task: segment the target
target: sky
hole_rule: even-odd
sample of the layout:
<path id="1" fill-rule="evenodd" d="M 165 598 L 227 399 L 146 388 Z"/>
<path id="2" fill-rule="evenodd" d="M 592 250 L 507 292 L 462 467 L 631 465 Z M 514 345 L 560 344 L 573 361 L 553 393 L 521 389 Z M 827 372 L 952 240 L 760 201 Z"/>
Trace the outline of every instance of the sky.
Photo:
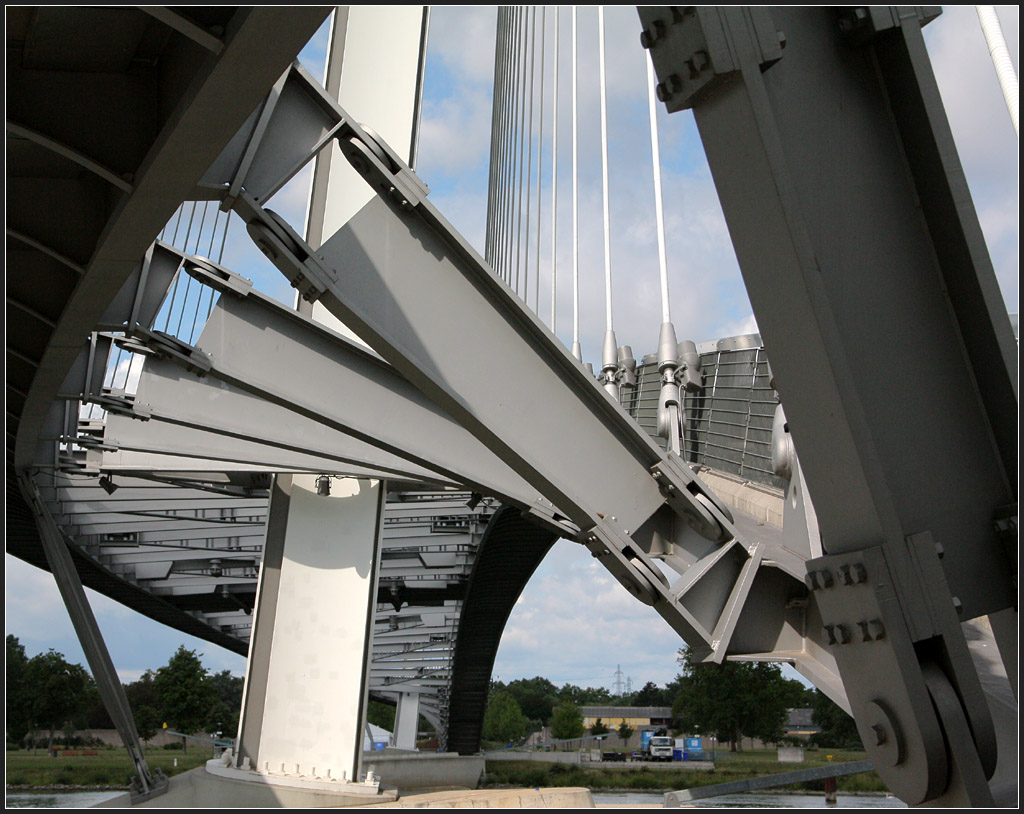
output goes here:
<path id="1" fill-rule="evenodd" d="M 502 681 L 542 675 L 557 683 L 612 687 L 618 665 L 637 689 L 649 680 L 663 684 L 676 676 L 679 639 L 652 610 L 633 599 L 577 544 L 561 540 L 537 571 L 509 619 L 493 672 Z M 482 255 L 485 237 L 496 9 L 492 8 L 432 8 L 417 174 L 431 187 L 431 201 Z M 638 44 L 639 23 L 633 7 L 607 7 L 606 20 L 611 256 L 615 327 L 619 344 L 631 344 L 637 357 L 655 350 L 661 316 L 644 56 Z M 1008 311 L 1019 311 L 1018 145 L 973 7 L 949 7 L 924 33 L 948 116 Z M 691 113 L 668 114 L 658 106 L 672 315 L 680 339 L 705 340 L 753 332 L 756 328 Z M 581 340 L 585 361 L 599 363 L 604 311 L 596 8 L 579 8 L 579 106 Z M 207 667 L 244 674 L 244 658 L 155 623 L 89 590 L 90 599 L 121 678 L 127 682 L 166 663 L 180 644 L 200 652 Z M 6 632 L 18 636 L 30 655 L 53 647 L 73 661 L 86 662 L 50 575 L 6 556 Z M 569 9 L 561 9 L 559 119 L 556 335 L 567 345 L 573 340 L 569 283 L 572 263 L 570 194 Z M 547 13 L 546 113 L 541 226 L 540 316 L 550 325 L 551 183 L 550 159 L 552 6 Z M 294 292 L 234 223 L 225 248 L 223 264 L 250 278 L 261 289 L 290 305 Z M 309 186 L 309 172 L 302 172 L 270 204 L 301 230 Z M 328 37 L 325 25 L 300 57 L 315 77 L 321 76 Z M 1018 67 L 1018 7 L 997 7 L 1014 66 Z M 534 276 L 536 244 L 531 244 L 529 273 Z"/>

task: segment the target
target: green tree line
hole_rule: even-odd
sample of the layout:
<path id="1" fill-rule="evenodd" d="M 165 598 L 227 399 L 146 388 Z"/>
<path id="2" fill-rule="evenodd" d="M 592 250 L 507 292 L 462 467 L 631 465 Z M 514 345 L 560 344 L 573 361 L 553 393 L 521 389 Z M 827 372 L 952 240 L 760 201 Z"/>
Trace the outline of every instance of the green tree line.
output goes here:
<path id="1" fill-rule="evenodd" d="M 821 729 L 810 741 L 826 747 L 861 748 L 854 720 L 820 691 L 805 687 L 800 681 L 783 677 L 780 665 L 763 662 L 726 662 L 719 664 L 698 662 L 690 651 L 680 649 L 677 662 L 683 671 L 664 687 L 648 681 L 638 692 L 615 697 L 605 688 L 582 688 L 568 683 L 559 688 L 546 678 L 518 679 L 507 684 L 493 680 L 483 726 L 483 739 L 494 742 L 516 743 L 544 726 L 550 726 L 553 739 L 573 739 L 585 734 L 581 706 L 670 707 L 674 733 L 712 736 L 737 751 L 744 738 L 755 738 L 771 744 L 782 741 L 789 709 L 812 708 L 814 725 Z M 592 735 L 609 734 L 609 727 L 598 719 L 589 730 Z M 625 744 L 633 729 L 623 723 L 616 732 Z"/>
<path id="2" fill-rule="evenodd" d="M 29 658 L 24 647 L 14 635 L 8 634 L 6 638 L 6 730 L 8 743 L 21 744 L 32 732 L 45 731 L 47 749 L 52 755 L 55 740 L 62 732 L 67 744 L 79 729 L 114 729 L 95 682 L 84 666 L 69 663 L 62 654 L 52 649 Z M 227 671 L 212 673 L 203 666 L 198 654 L 181 646 L 164 667 L 145 672 L 137 681 L 124 685 L 140 737 L 147 742 L 163 727 L 188 735 L 201 731 L 222 732 L 232 738 L 237 728 L 244 681 Z"/>

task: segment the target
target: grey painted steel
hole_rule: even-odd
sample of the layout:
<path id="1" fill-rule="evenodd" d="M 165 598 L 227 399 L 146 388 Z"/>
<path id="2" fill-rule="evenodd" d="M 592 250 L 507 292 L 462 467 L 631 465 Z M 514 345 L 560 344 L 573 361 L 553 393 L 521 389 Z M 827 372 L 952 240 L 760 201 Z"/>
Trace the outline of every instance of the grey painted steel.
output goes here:
<path id="1" fill-rule="evenodd" d="M 105 442 L 113 448 L 185 455 L 217 461 L 235 461 L 282 468 L 332 472 L 338 474 L 355 474 L 360 471 L 390 472 L 400 477 L 445 483 L 450 481 L 432 470 L 409 463 L 407 459 L 380 449 L 376 446 L 209 376 L 202 378 L 184 371 L 173 362 L 152 358 L 148 360 L 139 381 L 138 402 L 149 408 L 149 422 L 117 415 L 108 415 Z M 104 461 L 114 456 L 105 453 Z"/>
<path id="2" fill-rule="evenodd" d="M 359 442 L 386 450 L 380 468 L 403 470 L 395 456 L 414 462 L 416 473 L 441 472 L 441 482 L 452 480 L 527 507 L 537 503 L 537 494 L 526 483 L 389 367 L 364 348 L 247 288 L 240 297 L 228 286 L 206 323 L 193 355 L 205 355 L 210 365 L 207 376 L 268 403 L 260 406 L 252 399 L 249 413 L 263 408 L 265 414 L 256 418 L 250 431 L 257 439 L 276 426 L 272 406 L 282 407 L 306 420 L 354 437 Z M 182 407 L 202 413 L 220 413 L 217 396 Z M 148 387 L 135 401 L 141 405 L 148 397 Z M 364 462 L 373 466 L 372 452 L 365 452 Z M 301 435 L 305 423 L 300 421 L 295 435 Z M 157 383 L 155 378 L 146 380 L 149 388 Z M 193 386 L 210 387 L 195 380 Z"/>
<path id="3" fill-rule="evenodd" d="M 288 9 L 240 9 L 231 16 L 223 53 L 216 57 L 161 60 L 157 70 L 168 82 L 162 110 L 156 111 L 156 100 L 144 93 L 151 85 L 98 79 L 108 74 L 84 72 L 67 74 L 61 93 L 41 92 L 41 83 L 47 82 L 45 57 L 35 71 L 18 68 L 8 77 L 9 111 L 22 125 L 47 134 L 51 125 L 66 130 L 70 110 L 83 117 L 79 135 L 88 132 L 85 119 L 102 121 L 104 134 L 119 133 L 122 124 L 98 114 L 94 106 L 82 111 L 81 100 L 97 98 L 97 81 L 102 81 L 104 98 L 125 98 L 138 141 L 119 151 L 122 161 L 138 155 L 138 162 L 124 169 L 134 172 L 133 191 L 115 206 L 90 208 L 86 220 L 64 231 L 72 235 L 88 234 L 76 247 L 72 260 L 87 269 L 41 352 L 39 371 L 22 390 L 27 394 L 16 433 L 15 456 L 19 469 L 31 465 L 46 409 L 77 354 L 82 336 L 88 333 L 167 218 L 268 88 L 285 62 L 293 57 L 328 14 L 325 8 Z M 46 14 L 80 16 L 84 35 L 96 21 L 85 18 L 94 11 L 57 9 Z M 64 52 L 46 54 L 58 65 L 71 54 Z M 47 225 L 52 228 L 54 210 L 44 206 Z M 62 214 L 79 215 L 83 210 L 64 205 Z M 188 99 L 172 93 L 178 88 L 188 88 Z M 19 212 L 25 212 L 16 196 L 10 199 Z M 10 223 L 17 230 L 21 215 Z"/>
<path id="4" fill-rule="evenodd" d="M 589 529 L 581 539 L 632 594 L 655 607 L 683 637 L 710 652 L 724 644 L 707 614 L 722 612 L 733 591 L 723 582 L 691 595 L 703 607 L 704 625 L 695 619 L 644 552 L 623 530 L 645 520 L 668 503 L 656 527 L 643 532 L 664 535 L 699 548 L 705 536 L 719 543 L 734 537 L 716 498 L 678 460 L 661 454 L 609 397 L 589 380 L 578 365 L 438 215 L 437 230 L 400 219 L 381 198 L 371 202 L 313 257 L 278 219 L 254 207 L 243 190 L 238 200 L 252 235 L 307 296 L 322 286 L 328 293 L 322 297 L 329 310 L 368 339 L 396 368 L 514 468 L 570 519 Z M 420 345 L 430 333 L 429 344 L 454 348 L 485 344 L 507 372 L 499 388 L 475 376 L 459 353 L 435 358 Z M 543 386 L 553 404 L 525 410 L 515 404 L 510 388 L 525 392 L 527 387 Z M 425 248 L 447 272 L 430 278 L 415 270 Z M 550 475 L 568 460 L 573 464 L 572 487 L 555 485 Z M 351 159 L 364 173 L 377 156 L 359 146 L 360 159 Z M 377 185 L 416 190 L 416 181 L 394 178 L 394 185 L 378 178 Z M 580 506 L 582 489 L 598 500 L 604 512 Z M 405 317 L 397 324 L 381 324 L 380 302 L 391 299 L 382 312 Z M 452 386 L 451 379 L 474 395 L 476 404 Z M 536 461 L 528 462 L 512 444 L 527 448 Z M 545 422 L 551 408 L 563 422 Z M 429 299 L 438 305 L 426 311 L 418 306 Z M 289 244 L 308 260 L 298 264 Z M 390 161 L 397 162 L 384 145 L 376 144 Z M 368 285 L 366 279 L 383 274 L 388 278 Z M 576 533 L 564 524 L 559 527 L 562 534 Z M 347 268 L 343 280 L 333 268 Z M 417 213 L 429 206 L 420 198 Z M 335 295 L 351 300 L 346 308 Z M 401 210 L 413 206 L 403 197 Z M 534 465 L 544 459 L 545 473 Z M 504 319 L 494 319 L 493 305 Z"/>
<path id="5" fill-rule="evenodd" d="M 717 784 L 667 793 L 664 798 L 664 807 L 682 807 L 684 803 L 699 799 L 705 799 L 728 794 L 740 793 L 779 786 L 851 775 L 871 771 L 875 768 L 870 760 L 861 760 L 796 771 L 778 773 L 750 779 Z"/>
<path id="6" fill-rule="evenodd" d="M 244 172 L 257 180 L 253 195 L 239 173 L 230 177 L 237 196 L 228 202 L 247 221 L 250 235 L 308 300 L 318 299 L 389 361 L 398 371 L 528 481 L 557 511 L 534 511 L 564 535 L 577 535 L 632 594 L 655 607 L 671 626 L 707 658 L 725 659 L 739 609 L 757 587 L 758 547 L 741 545 L 722 506 L 676 456 L 663 454 L 562 347 L 425 200 L 425 187 L 386 145 L 350 123 L 345 112 L 326 97 L 300 68 L 294 67 L 276 86 L 277 108 L 303 111 L 289 131 L 295 142 L 280 161 L 258 143 L 259 132 L 278 133 L 283 125 L 264 109 L 259 126 L 233 142 L 248 155 L 258 156 Z M 331 137 L 337 137 L 347 158 L 380 194 L 315 253 L 279 218 L 259 203 L 297 169 L 293 156 L 314 154 Z M 698 565 L 672 588 L 647 555 L 656 549 L 673 554 L 665 561 L 681 572 Z M 474 363 L 481 353 L 504 372 L 498 380 L 478 375 Z M 217 173 L 234 164 L 227 152 L 205 182 L 223 188 L 228 178 Z M 522 405 L 519 395 L 540 388 L 546 402 Z M 782 630 L 774 620 L 761 630 Z M 794 641 L 785 650 L 805 650 Z M 761 583 L 774 584 L 767 570 Z"/>
<path id="7" fill-rule="evenodd" d="M 37 488 L 28 478 L 22 478 L 22 488 L 36 513 L 40 532 L 40 538 L 46 558 L 85 654 L 104 704 L 114 723 L 131 759 L 135 772 L 132 782 L 132 801 L 137 802 L 165 793 L 168 780 L 159 769 L 151 773 L 145 758 L 127 697 L 121 684 L 76 570 L 61 534 L 42 501 Z"/>
<path id="8" fill-rule="evenodd" d="M 772 367 L 830 556 L 807 565 L 862 736 L 889 786 L 911 804 L 941 798 L 953 773 L 946 765 L 942 724 L 924 691 L 924 671 L 937 662 L 955 687 L 974 736 L 973 751 L 989 773 L 994 763 L 992 725 L 956 619 L 1000 611 L 1014 603 L 1015 552 L 1005 550 L 994 532 L 997 512 L 1016 514 L 1016 365 L 1013 338 L 919 31 L 938 10 L 921 8 L 677 10 L 642 7 L 640 15 L 669 110 L 693 108 L 760 330 L 772 352 Z M 905 741 L 907 753 L 883 761 L 883 744 Z M 891 361 L 883 385 L 876 362 L 885 357 Z M 937 408 L 935 393 L 963 394 Z M 982 803 L 988 790 L 975 784 L 969 796 Z M 895 337 L 901 342 L 898 357 L 888 352 Z M 884 619 L 883 637 L 871 626 Z"/>

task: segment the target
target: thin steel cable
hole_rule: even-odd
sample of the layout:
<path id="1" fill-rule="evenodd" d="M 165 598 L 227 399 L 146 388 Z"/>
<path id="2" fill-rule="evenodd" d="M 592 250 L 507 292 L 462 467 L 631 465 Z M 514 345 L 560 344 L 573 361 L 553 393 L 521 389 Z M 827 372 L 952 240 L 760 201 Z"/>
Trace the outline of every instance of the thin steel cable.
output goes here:
<path id="1" fill-rule="evenodd" d="M 514 176 L 513 163 L 516 103 L 516 86 L 518 66 L 518 54 L 519 16 L 517 13 L 512 19 L 509 42 L 509 68 L 506 78 L 506 113 L 504 130 L 505 134 L 503 155 L 504 167 L 504 175 L 502 187 L 503 207 L 501 228 L 502 235 L 499 247 L 503 279 L 507 280 L 509 276 L 508 271 L 509 259 L 512 180 Z"/>
<path id="2" fill-rule="evenodd" d="M 192 204 L 192 209 L 187 230 L 181 249 L 187 252 L 187 247 L 190 239 L 197 205 L 197 202 L 193 201 Z"/>
<path id="3" fill-rule="evenodd" d="M 519 116 L 519 83 L 523 9 L 519 8 L 515 23 L 515 36 L 513 46 L 514 53 L 511 94 L 512 98 L 512 109 L 510 130 L 507 197 L 508 201 L 506 212 L 505 280 L 510 286 L 512 282 L 512 269 L 511 264 L 513 240 L 513 231 L 515 204 L 515 176 L 516 164 L 515 159 L 518 136 L 517 124 Z"/>
<path id="4" fill-rule="evenodd" d="M 529 19 L 529 6 L 524 9 L 523 43 L 523 64 L 521 88 L 522 103 L 520 113 L 520 136 L 519 140 L 518 173 L 515 237 L 514 284 L 512 288 L 519 294 L 520 263 L 522 238 L 523 188 L 523 176 L 525 143 L 526 135 L 525 131 L 526 121 L 526 52 L 528 45 L 527 27 Z"/>
<path id="5" fill-rule="evenodd" d="M 539 315 L 540 264 L 541 250 L 542 181 L 543 150 L 544 138 L 544 109 L 546 38 L 546 5 L 542 10 L 541 33 L 540 88 L 540 99 L 539 106 L 540 112 L 538 130 L 537 187 L 536 244 L 536 260 L 535 264 L 536 280 L 534 291 L 534 312 Z"/>
<path id="6" fill-rule="evenodd" d="M 173 235 L 171 242 L 171 245 L 176 245 L 175 242 L 177 239 L 178 232 L 181 222 L 183 214 L 184 206 L 183 202 L 179 207 L 177 213 L 178 216 Z"/>
<path id="7" fill-rule="evenodd" d="M 500 83 L 502 28 L 504 13 L 503 7 L 499 7 L 497 14 L 497 22 L 495 38 L 494 80 L 492 94 L 492 111 L 487 214 L 486 219 L 485 260 L 493 267 L 493 234 L 494 230 L 493 217 L 495 205 L 495 178 L 497 155 L 498 129 L 498 112 L 500 101 Z"/>
<path id="8" fill-rule="evenodd" d="M 552 118 L 553 123 L 552 134 L 552 215 L 551 242 L 551 283 L 550 326 L 552 333 L 556 333 L 556 291 L 557 277 L 556 254 L 557 230 L 557 162 L 558 144 L 557 140 L 558 128 L 558 85 L 559 67 L 558 56 L 559 34 L 559 7 L 556 5 L 554 14 L 553 59 L 553 92 L 552 105 L 553 109 Z"/>
<path id="9" fill-rule="evenodd" d="M 1015 131 L 1019 138 L 1018 120 L 1019 110 L 1019 93 L 1018 78 L 1009 54 L 996 11 L 995 6 L 975 6 L 997 76 Z"/>
<path id="10" fill-rule="evenodd" d="M 221 243 L 217 259 L 218 264 L 222 263 L 223 253 L 231 221 L 231 213 L 228 213 L 224 226 Z"/>
<path id="11" fill-rule="evenodd" d="M 508 82 L 510 63 L 511 14 L 508 7 L 501 7 L 502 15 L 501 68 L 496 147 L 494 234 L 491 250 L 494 257 L 493 263 L 496 270 L 500 264 L 500 242 L 502 234 L 502 221 L 504 201 L 503 183 L 506 154 L 505 145 L 507 137 Z"/>
<path id="12" fill-rule="evenodd" d="M 499 194 L 498 238 L 496 243 L 495 250 L 500 276 L 505 279 L 507 268 L 507 243 L 508 231 L 511 147 L 514 97 L 513 86 L 516 64 L 516 52 L 515 43 L 518 19 L 507 6 L 506 63 L 503 84 L 502 138 L 500 163 Z"/>
<path id="13" fill-rule="evenodd" d="M 168 309 L 165 317 L 164 332 L 169 331 L 169 323 L 172 313 L 182 272 L 179 270 L 175 275 L 170 298 L 168 300 Z M 185 204 L 183 202 L 179 210 L 179 217 L 175 229 L 171 245 L 179 249 L 177 238 Z M 187 245 L 188 236 L 190 232 L 194 218 L 196 202 L 193 201 L 191 214 L 185 240 Z"/>
<path id="14" fill-rule="evenodd" d="M 199 249 L 202 239 L 202 234 L 205 227 L 206 218 L 209 210 L 209 206 L 210 202 L 203 202 L 203 210 L 198 231 L 197 231 L 195 248 L 192 253 L 195 255 L 199 255 Z M 188 250 L 186 244 L 186 253 Z"/>
<path id="15" fill-rule="evenodd" d="M 529 295 L 529 258 L 530 236 L 530 221 L 532 198 L 533 134 L 533 114 L 536 98 L 535 76 L 536 54 L 536 7 L 533 7 L 532 20 L 529 31 L 530 51 L 529 107 L 528 123 L 526 132 L 528 144 L 526 170 L 526 193 L 525 234 L 524 238 L 525 246 L 523 261 L 523 301 L 528 307 Z"/>
<path id="16" fill-rule="evenodd" d="M 612 299 L 612 281 L 610 247 L 610 214 L 608 168 L 607 109 L 604 7 L 598 5 L 599 51 L 599 69 L 601 133 L 602 169 L 604 240 L 605 289 L 606 299 L 606 330 L 611 332 L 613 328 Z"/>
<path id="17" fill-rule="evenodd" d="M 573 193 L 572 198 L 573 226 L 573 351 L 581 362 L 579 323 L 579 257 L 578 200 L 578 102 L 577 33 L 578 24 L 577 17 L 577 6 L 572 6 L 572 157 L 573 161 L 572 172 Z"/>
<path id="18" fill-rule="evenodd" d="M 212 259 L 213 247 L 216 235 L 217 228 L 220 217 L 220 209 L 218 205 L 215 211 L 215 216 L 210 236 L 210 239 L 207 251 L 207 257 Z"/>
<path id="19" fill-rule="evenodd" d="M 665 228 L 664 220 L 659 135 L 657 121 L 657 105 L 655 85 L 655 76 L 649 51 L 645 53 L 648 87 L 648 93 L 655 203 L 662 305 L 662 323 L 671 323 Z"/>
<path id="20" fill-rule="evenodd" d="M 492 100 L 492 117 L 490 117 L 490 174 L 488 182 L 487 209 L 487 261 L 493 268 L 497 265 L 495 254 L 495 242 L 498 236 L 498 179 L 500 162 L 502 129 L 502 114 L 505 62 L 505 39 L 508 13 L 503 5 L 498 10 L 498 25 L 495 35 L 495 88 Z"/>

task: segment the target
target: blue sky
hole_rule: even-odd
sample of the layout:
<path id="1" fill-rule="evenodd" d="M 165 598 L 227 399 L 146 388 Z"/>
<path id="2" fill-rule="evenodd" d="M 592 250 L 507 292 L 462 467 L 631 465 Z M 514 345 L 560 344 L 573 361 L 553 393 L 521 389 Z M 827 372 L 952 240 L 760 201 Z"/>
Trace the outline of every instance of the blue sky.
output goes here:
<path id="1" fill-rule="evenodd" d="M 558 683 L 611 686 L 618 663 L 637 687 L 650 680 L 662 683 L 675 676 L 678 639 L 652 610 L 630 598 L 578 545 L 560 541 L 534 577 L 509 620 L 493 672 L 503 680 L 541 674 Z M 418 173 L 431 186 L 431 200 L 482 254 L 485 228 L 495 8 L 437 8 L 432 10 Z M 616 329 L 620 344 L 630 344 L 638 356 L 655 350 L 660 313 L 643 53 L 638 44 L 639 25 L 633 7 L 607 7 L 607 30 L 612 253 Z M 943 98 L 1008 310 L 1019 310 L 1018 146 L 972 6 L 951 8 L 924 30 Z M 699 341 L 757 330 L 690 113 L 668 115 L 659 111 L 673 319 L 680 337 Z M 581 338 L 586 361 L 598 361 L 604 325 L 604 306 L 595 7 L 580 8 Z M 151 622 L 112 601 L 89 594 L 116 664 L 125 681 L 165 663 L 180 643 L 200 651 L 208 667 L 244 673 L 243 658 Z M 85 663 L 50 575 L 7 556 L 6 631 L 19 637 L 31 655 L 51 647 Z M 561 9 L 560 75 L 557 336 L 567 344 L 571 341 L 569 286 L 571 264 L 569 190 L 569 10 Z M 291 304 L 293 291 L 233 223 L 223 264 L 253 279 L 258 287 Z M 541 316 L 548 321 L 550 232 L 550 61 L 549 57 L 541 239 Z M 301 229 L 309 183 L 308 173 L 301 173 L 270 204 Z M 325 26 L 301 56 L 315 77 L 321 75 L 327 35 Z M 998 8 L 1015 66 L 1018 52 L 1018 7 Z"/>

